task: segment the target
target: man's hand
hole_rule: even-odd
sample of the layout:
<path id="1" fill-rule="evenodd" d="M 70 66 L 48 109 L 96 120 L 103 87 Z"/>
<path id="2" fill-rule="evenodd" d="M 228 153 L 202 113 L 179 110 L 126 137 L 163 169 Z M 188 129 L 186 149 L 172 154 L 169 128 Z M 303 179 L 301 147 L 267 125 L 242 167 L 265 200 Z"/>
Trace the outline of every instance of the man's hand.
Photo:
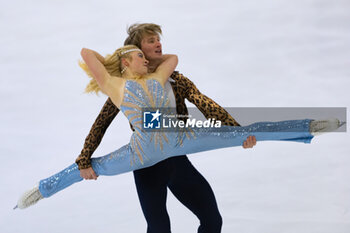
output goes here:
<path id="1" fill-rule="evenodd" d="M 97 176 L 92 168 L 93 167 L 91 167 L 84 169 L 80 169 L 80 176 L 85 179 L 88 180 L 92 179 L 96 180 L 97 178 Z"/>
<path id="2" fill-rule="evenodd" d="M 251 148 L 256 145 L 256 140 L 255 136 L 249 136 L 243 143 L 243 148 L 248 149 L 246 148 Z"/>

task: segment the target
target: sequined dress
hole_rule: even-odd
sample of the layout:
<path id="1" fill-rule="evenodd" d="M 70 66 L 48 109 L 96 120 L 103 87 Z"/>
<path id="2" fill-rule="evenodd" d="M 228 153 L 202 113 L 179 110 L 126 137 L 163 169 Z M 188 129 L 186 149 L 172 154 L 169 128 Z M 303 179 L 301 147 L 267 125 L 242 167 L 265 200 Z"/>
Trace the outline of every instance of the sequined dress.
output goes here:
<path id="1" fill-rule="evenodd" d="M 121 107 L 121 110 L 135 129 L 131 137 L 130 142 L 113 152 L 101 157 L 93 158 L 91 162 L 92 167 L 97 175 L 102 175 L 111 176 L 151 166 L 169 157 L 228 147 L 241 146 L 249 135 L 254 135 L 258 141 L 269 140 L 277 140 L 302 142 L 309 143 L 313 137 L 309 132 L 310 119 L 273 122 L 260 122 L 247 126 L 242 127 L 232 126 L 221 126 L 220 130 L 213 127 L 206 128 L 200 127 L 182 128 L 181 130 L 167 131 L 160 130 L 156 131 L 143 129 L 143 112 L 145 108 L 160 109 L 166 109 L 169 104 L 169 100 L 162 85 L 156 80 L 152 79 L 138 81 L 132 80 L 127 80 L 125 84 L 124 95 Z M 48 197 L 73 184 L 82 180 L 77 164 L 75 163 L 54 175 L 40 181 L 39 184 L 39 190 L 43 197 Z"/>

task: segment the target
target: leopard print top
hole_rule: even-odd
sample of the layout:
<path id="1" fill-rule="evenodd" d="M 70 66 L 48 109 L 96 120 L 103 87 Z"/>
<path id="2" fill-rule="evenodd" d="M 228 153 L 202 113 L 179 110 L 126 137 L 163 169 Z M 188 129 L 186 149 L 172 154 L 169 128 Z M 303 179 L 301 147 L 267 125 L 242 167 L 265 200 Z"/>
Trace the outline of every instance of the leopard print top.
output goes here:
<path id="1" fill-rule="evenodd" d="M 223 125 L 236 126 L 240 126 L 234 118 L 223 108 L 211 99 L 200 92 L 191 80 L 176 71 L 170 77 L 176 82 L 170 82 L 175 96 L 177 113 L 181 115 L 188 115 L 188 110 L 185 103 L 185 99 L 187 99 L 199 109 L 207 119 L 209 118 L 221 121 Z M 102 109 L 96 119 L 88 135 L 85 140 L 84 147 L 76 160 L 79 169 L 83 169 L 91 167 L 91 163 L 90 159 L 93 153 L 99 145 L 102 139 L 104 134 L 112 121 L 119 112 L 119 110 L 112 102 L 110 98 L 108 98 Z M 187 120 L 185 117 L 181 120 Z M 132 129 L 132 125 L 130 125 Z"/>

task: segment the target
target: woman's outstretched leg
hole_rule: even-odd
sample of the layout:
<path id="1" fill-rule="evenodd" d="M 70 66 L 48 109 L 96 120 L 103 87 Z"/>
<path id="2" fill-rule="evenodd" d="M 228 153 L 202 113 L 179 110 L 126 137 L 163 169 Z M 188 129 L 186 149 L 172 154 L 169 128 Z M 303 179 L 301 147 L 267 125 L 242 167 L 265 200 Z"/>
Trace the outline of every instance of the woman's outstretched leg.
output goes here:
<path id="1" fill-rule="evenodd" d="M 97 176 L 102 175 L 108 176 L 117 175 L 126 172 L 130 171 L 140 166 L 136 160 L 134 164 L 131 164 L 130 160 L 131 150 L 129 144 L 128 144 L 113 152 L 101 157 L 91 159 L 92 168 L 95 172 Z M 63 170 L 59 172 L 54 175 L 40 181 L 39 184 L 39 190 L 42 196 L 45 198 L 49 197 L 58 192 L 66 188 L 75 183 L 83 180 L 84 179 L 80 176 L 80 172 L 76 163 L 74 163 Z"/>
<path id="2" fill-rule="evenodd" d="M 180 139 L 177 153 L 187 154 L 227 147 L 242 146 L 243 142 L 251 135 L 255 136 L 257 141 L 291 141 L 309 143 L 314 136 L 310 133 L 310 123 L 312 120 L 295 120 L 275 122 L 258 122 L 244 127 L 228 126 L 221 126 L 221 128 L 195 128 L 191 134 L 191 132 L 183 133 Z"/>
<path id="3" fill-rule="evenodd" d="M 80 172 L 76 163 L 73 164 L 59 172 L 45 179 L 41 180 L 37 186 L 27 192 L 23 194 L 18 203 L 17 207 L 22 209 L 34 204 L 41 199 L 49 197 L 58 192 L 66 188 L 75 183 L 82 181 L 84 179 L 80 176 Z M 129 144 L 128 144 L 111 153 L 101 157 L 96 158 L 92 158 L 91 162 L 93 170 L 95 171 L 96 175 L 104 175 L 108 176 L 117 175 L 126 172 L 141 168 L 146 165 L 137 160 L 133 160 L 132 155 L 131 149 Z"/>
<path id="4" fill-rule="evenodd" d="M 181 154 L 197 153 L 198 152 L 228 147 L 241 146 L 248 136 L 255 136 L 257 141 L 292 141 L 297 142 L 310 143 L 314 135 L 326 132 L 332 132 L 344 124 L 337 119 L 332 118 L 325 120 L 312 120 L 308 119 L 300 120 L 293 120 L 274 122 L 258 122 L 244 127 L 230 126 L 221 126 L 221 128 L 195 128 L 190 132 L 182 133 L 178 141 L 178 145 L 176 153 Z"/>

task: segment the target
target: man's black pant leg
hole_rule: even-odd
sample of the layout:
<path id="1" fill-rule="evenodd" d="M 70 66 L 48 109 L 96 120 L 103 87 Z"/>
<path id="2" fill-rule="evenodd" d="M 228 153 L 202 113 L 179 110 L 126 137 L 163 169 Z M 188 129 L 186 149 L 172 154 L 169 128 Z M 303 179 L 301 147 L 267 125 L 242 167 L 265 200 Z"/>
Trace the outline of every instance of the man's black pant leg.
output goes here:
<path id="1" fill-rule="evenodd" d="M 179 201 L 194 213 L 200 221 L 200 225 L 198 229 L 198 233 L 220 233 L 222 226 L 222 218 L 219 212 L 215 196 L 208 182 L 196 169 L 191 163 L 186 156 L 182 156 L 176 157 L 171 161 L 172 166 L 174 167 L 170 177 L 169 188 Z"/>
<path id="2" fill-rule="evenodd" d="M 166 162 L 162 161 L 154 166 L 134 171 L 134 177 L 139 199 L 143 213 L 147 222 L 147 233 L 170 233 L 170 222 L 168 213 L 166 208 L 167 188 L 168 177 L 167 175 Z"/>
<path id="3" fill-rule="evenodd" d="M 163 161 L 151 167 L 134 171 L 134 176 L 138 194 L 142 209 L 147 222 L 147 233 L 170 233 L 170 222 L 166 207 L 167 185 L 177 199 L 195 214 L 200 221 L 200 225 L 198 229 L 198 233 L 217 233 L 221 232 L 222 223 L 222 219 L 218 209 L 214 194 L 209 184 L 201 174 L 195 169 L 186 156 L 176 156 Z"/>

